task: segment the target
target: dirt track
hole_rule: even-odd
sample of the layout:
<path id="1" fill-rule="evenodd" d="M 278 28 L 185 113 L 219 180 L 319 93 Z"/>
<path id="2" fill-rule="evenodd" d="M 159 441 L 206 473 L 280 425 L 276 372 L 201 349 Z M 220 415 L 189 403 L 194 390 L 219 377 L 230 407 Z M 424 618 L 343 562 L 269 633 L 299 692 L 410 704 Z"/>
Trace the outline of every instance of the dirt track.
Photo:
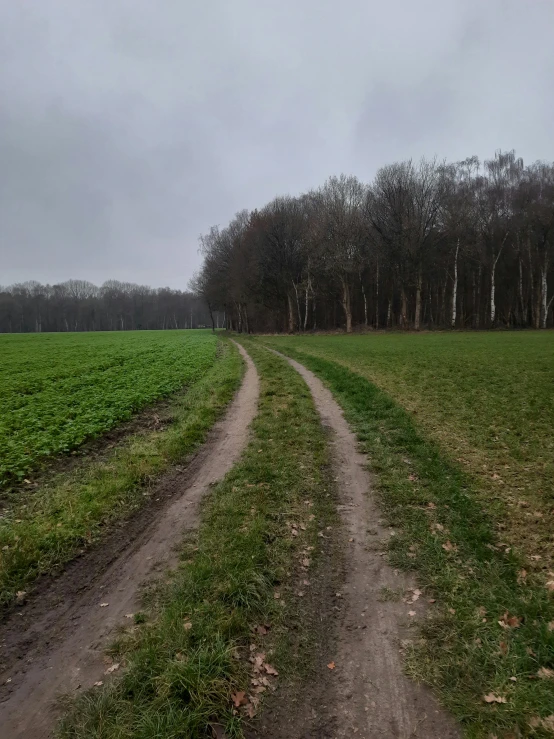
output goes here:
<path id="1" fill-rule="evenodd" d="M 259 382 L 255 367 L 243 348 L 238 347 L 248 365 L 243 383 L 225 416 L 210 433 L 207 441 L 186 469 L 173 473 L 161 481 L 153 496 L 154 502 L 125 524 L 99 547 L 72 563 L 60 577 L 43 583 L 25 606 L 14 611 L 0 627 L 0 644 L 2 651 L 2 673 L 0 677 L 0 739 L 40 739 L 49 735 L 57 716 L 56 700 L 59 695 L 90 687 L 103 677 L 106 667 L 103 658 L 103 651 L 116 627 L 125 623 L 125 614 L 136 612 L 141 585 L 148 579 L 176 562 L 175 550 L 185 531 L 198 525 L 199 503 L 211 485 L 223 477 L 237 460 L 248 439 L 248 428 L 256 413 L 259 390 Z"/>
<path id="2" fill-rule="evenodd" d="M 403 640 L 415 637 L 409 623 L 424 613 L 423 597 L 411 603 L 382 601 L 383 588 L 406 593 L 411 601 L 415 585 L 406 575 L 395 570 L 380 556 L 378 542 L 389 538 L 392 531 L 380 525 L 378 508 L 371 494 L 371 480 L 367 468 L 367 458 L 358 451 L 358 443 L 332 394 L 314 374 L 292 359 L 287 360 L 301 374 L 311 391 L 323 424 L 329 430 L 343 526 L 338 544 L 345 551 L 344 580 L 341 590 L 339 623 L 333 644 L 329 644 L 317 684 L 306 686 L 298 701 L 300 711 L 282 710 L 272 711 L 268 722 L 263 722 L 257 736 L 275 739 L 315 739 L 353 737 L 361 739 L 455 739 L 462 735 L 453 720 L 436 702 L 429 690 L 413 682 L 403 674 L 401 648 Z M 333 670 L 326 669 L 327 662 L 337 665 Z"/>

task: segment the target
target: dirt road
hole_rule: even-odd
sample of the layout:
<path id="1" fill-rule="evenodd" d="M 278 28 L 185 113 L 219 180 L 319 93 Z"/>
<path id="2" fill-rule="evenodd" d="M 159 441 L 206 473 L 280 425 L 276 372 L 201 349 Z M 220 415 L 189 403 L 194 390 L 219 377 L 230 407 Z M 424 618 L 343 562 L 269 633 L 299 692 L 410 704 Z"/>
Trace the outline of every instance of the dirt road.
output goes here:
<path id="1" fill-rule="evenodd" d="M 292 359 L 287 360 L 301 374 L 310 389 L 323 423 L 329 430 L 343 526 L 341 548 L 345 550 L 344 581 L 338 601 L 341 605 L 336 640 L 330 647 L 326 661 L 336 666 L 331 670 L 322 665 L 322 678 L 314 685 L 306 687 L 306 694 L 297 702 L 304 707 L 298 713 L 288 710 L 271 714 L 271 726 L 266 724 L 257 735 L 277 739 L 337 738 L 378 739 L 454 739 L 462 736 L 453 719 L 438 705 L 429 690 L 413 682 L 403 674 L 401 649 L 403 640 L 414 638 L 414 629 L 409 627 L 424 611 L 423 598 L 419 598 L 413 582 L 404 574 L 392 568 L 381 555 L 378 542 L 389 538 L 394 533 L 380 524 L 378 510 L 371 492 L 371 480 L 367 468 L 368 459 L 358 451 L 358 443 L 333 395 L 314 374 Z M 406 594 L 413 603 L 383 599 L 383 593 L 392 592 Z"/>
<path id="2" fill-rule="evenodd" d="M 172 474 L 161 481 L 153 497 L 159 504 L 143 510 L 95 550 L 77 560 L 59 577 L 38 590 L 25 606 L 15 611 L 0 628 L 3 670 L 1 676 L 0 739 L 40 739 L 49 735 L 57 716 L 56 699 L 61 694 L 87 689 L 103 677 L 106 667 L 102 654 L 116 627 L 126 622 L 125 616 L 138 610 L 141 585 L 176 562 L 176 548 L 186 531 L 198 525 L 199 503 L 212 484 L 224 477 L 238 459 L 247 442 L 249 426 L 257 411 L 259 381 L 255 367 L 243 348 L 239 347 L 248 367 L 241 387 L 223 419 L 214 426 L 207 441 L 186 469 Z"/>

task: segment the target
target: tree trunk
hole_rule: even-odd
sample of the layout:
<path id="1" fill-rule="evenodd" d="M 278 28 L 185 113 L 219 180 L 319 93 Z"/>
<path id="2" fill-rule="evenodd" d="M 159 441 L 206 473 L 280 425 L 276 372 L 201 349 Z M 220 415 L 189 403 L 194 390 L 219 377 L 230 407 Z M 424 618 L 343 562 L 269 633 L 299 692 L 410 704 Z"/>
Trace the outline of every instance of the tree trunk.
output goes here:
<path id="1" fill-rule="evenodd" d="M 490 295 L 490 320 L 491 326 L 495 326 L 494 325 L 496 318 L 495 288 L 495 278 L 496 260 L 495 260 L 492 267 L 491 272 Z"/>
<path id="2" fill-rule="evenodd" d="M 365 290 L 362 280 L 361 282 L 361 290 L 363 298 L 364 306 L 364 324 L 367 328 L 368 326 L 368 310 L 367 299 Z"/>
<path id="3" fill-rule="evenodd" d="M 306 332 L 307 328 L 309 309 L 309 297 L 311 286 L 311 278 L 308 272 L 308 279 L 306 287 L 305 298 L 305 311 L 304 318 L 303 331 Z"/>
<path id="4" fill-rule="evenodd" d="M 454 273 L 453 288 L 452 301 L 451 324 L 451 328 L 455 328 L 456 322 L 457 295 L 458 279 L 458 261 L 459 247 L 460 243 L 458 237 L 455 254 L 454 267 Z"/>
<path id="5" fill-rule="evenodd" d="M 547 292 L 548 292 L 547 280 L 548 266 L 548 261 L 546 255 L 544 264 L 541 270 L 541 291 L 542 307 L 541 324 L 541 328 L 545 329 L 547 324 L 547 318 L 549 305 L 548 300 Z"/>
<path id="6" fill-rule="evenodd" d="M 375 328 L 378 329 L 379 327 L 379 261 L 377 258 L 376 269 L 376 280 L 375 303 Z"/>
<path id="7" fill-rule="evenodd" d="M 346 321 L 346 332 L 351 334 L 352 330 L 352 320 L 351 305 L 350 292 L 348 283 L 347 278 L 341 278 L 343 290 L 342 305 L 345 313 Z"/>
<path id="8" fill-rule="evenodd" d="M 475 316 L 475 328 L 479 330 L 480 324 L 480 316 L 481 294 L 482 272 L 482 266 L 479 262 L 477 283 L 476 298 L 476 303 L 474 308 Z"/>
<path id="9" fill-rule="evenodd" d="M 525 325 L 526 319 L 526 313 L 524 305 L 523 288 L 523 266 L 521 256 L 519 256 L 519 269 L 518 292 L 519 301 L 520 319 L 520 325 Z"/>
<path id="10" fill-rule="evenodd" d="M 300 308 L 299 297 L 298 291 L 296 283 L 292 280 L 293 287 L 295 294 L 296 306 L 297 310 L 298 324 L 299 330 L 301 329 L 302 325 L 302 321 Z"/>
<path id="11" fill-rule="evenodd" d="M 390 328 L 391 324 L 391 316 L 392 302 L 392 298 L 389 298 L 388 303 L 386 324 L 387 328 Z"/>
<path id="12" fill-rule="evenodd" d="M 416 331 L 420 331 L 421 321 L 421 301 L 422 279 L 422 271 L 420 266 L 417 277 L 416 292 L 415 310 L 414 327 Z"/>
<path id="13" fill-rule="evenodd" d="M 288 292 L 287 294 L 288 319 L 288 332 L 293 334 L 294 330 L 294 313 L 292 296 Z"/>
<path id="14" fill-rule="evenodd" d="M 407 298 L 405 290 L 404 285 L 402 285 L 401 292 L 401 305 L 400 324 L 402 328 L 407 328 Z"/>

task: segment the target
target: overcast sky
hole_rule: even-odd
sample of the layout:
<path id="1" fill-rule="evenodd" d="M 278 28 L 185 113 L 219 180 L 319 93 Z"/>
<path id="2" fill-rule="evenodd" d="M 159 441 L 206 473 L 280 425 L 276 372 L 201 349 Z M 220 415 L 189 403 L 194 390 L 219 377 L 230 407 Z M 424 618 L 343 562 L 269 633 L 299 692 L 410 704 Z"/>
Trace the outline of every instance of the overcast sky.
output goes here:
<path id="1" fill-rule="evenodd" d="M 370 181 L 379 166 L 397 160 L 425 155 L 456 160 L 475 154 L 486 159 L 498 148 L 515 148 L 525 161 L 554 158 L 554 0 L 224 0 L 0 0 L 0 285 L 31 279 L 53 283 L 71 278 L 86 279 L 99 284 L 108 278 L 183 289 L 199 264 L 198 235 L 214 224 L 225 225 L 237 210 L 261 206 L 276 194 L 299 193 L 322 183 L 330 174 L 351 173 Z"/>

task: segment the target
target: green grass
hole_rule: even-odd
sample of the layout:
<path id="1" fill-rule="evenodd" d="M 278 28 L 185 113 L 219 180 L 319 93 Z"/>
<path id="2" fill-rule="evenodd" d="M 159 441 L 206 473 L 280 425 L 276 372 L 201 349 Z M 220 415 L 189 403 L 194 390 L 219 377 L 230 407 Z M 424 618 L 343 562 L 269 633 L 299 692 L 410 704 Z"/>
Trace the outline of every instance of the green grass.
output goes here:
<path id="1" fill-rule="evenodd" d="M 399 334 L 381 334 L 358 336 L 326 336 L 279 338 L 272 340 L 272 345 L 282 349 L 291 348 L 341 364 L 375 384 L 408 411 L 426 437 L 438 443 L 446 456 L 466 469 L 494 518 L 501 540 L 514 544 L 530 559 L 529 566 L 547 572 L 554 569 L 554 538 L 550 514 L 554 506 L 554 331 L 538 332 Z"/>
<path id="2" fill-rule="evenodd" d="M 268 663 L 279 669 L 287 663 L 287 670 L 304 669 L 309 660 L 307 649 L 314 636 L 294 597 L 294 584 L 300 576 L 300 563 L 308 556 L 310 577 L 318 559 L 318 529 L 334 518 L 334 504 L 328 476 L 325 438 L 308 389 L 298 375 L 284 361 L 246 341 L 261 375 L 261 397 L 252 439 L 240 462 L 213 490 L 205 506 L 201 527 L 195 539 L 184 546 L 182 563 L 168 584 L 162 584 L 148 602 L 146 623 L 131 628 L 113 648 L 113 657 L 124 664 L 122 675 L 100 689 L 93 690 L 73 704 L 58 733 L 65 739 L 190 739 L 212 736 L 210 726 L 221 724 L 229 737 L 242 737 L 244 715 L 234 710 L 230 695 L 241 690 L 249 694 L 249 656 L 264 652 Z M 252 634 L 253 626 L 269 626 L 269 635 Z M 296 524 L 298 536 L 292 536 L 292 524 Z"/>
<path id="3" fill-rule="evenodd" d="M 129 436 L 98 459 L 81 461 L 72 471 L 59 474 L 35 489 L 15 497 L 0 518 L 0 606 L 9 603 L 18 591 L 25 590 L 38 575 L 51 572 L 69 560 L 82 548 L 101 538 L 108 523 L 127 515 L 141 505 L 151 483 L 172 464 L 181 461 L 203 441 L 209 429 L 224 410 L 238 386 L 242 370 L 242 362 L 238 353 L 228 342 L 223 342 L 217 357 L 201 378 L 171 400 L 166 410 L 171 424 L 159 431 L 149 430 Z"/>
<path id="4" fill-rule="evenodd" d="M 70 452 L 86 440 L 102 434 L 147 405 L 199 379 L 214 362 L 217 343 L 216 337 L 207 331 L 142 331 L 138 332 L 107 332 L 52 334 L 0 335 L 0 488 L 20 481 L 57 454 Z"/>
<path id="5" fill-rule="evenodd" d="M 409 655 L 407 667 L 410 674 L 431 684 L 447 708 L 461 721 L 467 737 L 551 736 L 545 726 L 532 728 L 533 718 L 554 715 L 554 682 L 537 677 L 540 668 L 554 669 L 554 600 L 539 573 L 523 575 L 524 560 L 507 545 L 501 546 L 495 531 L 496 506 L 487 506 L 479 480 L 465 465 L 448 457 L 442 434 L 435 439 L 417 412 L 411 414 L 363 375 L 371 375 L 374 353 L 382 355 L 375 361 L 381 374 L 389 367 L 395 378 L 414 376 L 413 393 L 419 408 L 427 408 L 441 396 L 446 407 L 445 419 L 460 408 L 460 430 L 470 434 L 468 404 L 474 408 L 474 425 L 486 418 L 487 411 L 465 398 L 471 387 L 455 368 L 475 340 L 477 347 L 473 356 L 488 356 L 489 368 L 470 361 L 467 365 L 488 378 L 489 395 L 481 386 L 478 391 L 488 404 L 488 424 L 498 429 L 509 415 L 514 435 L 520 422 L 524 433 L 540 433 L 525 415 L 528 404 L 535 405 L 538 416 L 547 413 L 552 401 L 545 389 L 553 367 L 549 366 L 550 338 L 536 335 L 493 337 L 489 354 L 485 352 L 486 336 L 400 337 L 384 337 L 320 337 L 312 339 L 261 339 L 308 366 L 329 385 L 368 453 L 376 475 L 381 506 L 391 525 L 400 528 L 389 547 L 392 563 L 417 573 L 420 585 L 436 600 L 421 628 L 422 638 Z M 516 412 L 501 401 L 503 394 L 491 379 L 503 374 L 498 354 L 505 358 L 506 374 L 518 364 L 508 357 L 520 341 L 522 357 L 534 350 L 534 360 L 522 360 L 518 376 L 525 399 L 512 397 Z M 492 692 L 507 702 L 488 704 L 482 699 Z M 466 348 L 450 360 L 448 347 L 457 346 Z M 421 388 L 438 384 L 426 399 Z M 507 376 L 505 384 L 515 391 L 516 381 Z M 420 338 L 419 352 L 405 351 L 401 347 L 415 347 Z M 358 367 L 360 375 L 345 367 L 347 361 Z M 420 365 L 425 365 L 425 380 L 417 376 Z M 498 623 L 516 617 L 508 629 Z M 396 387 L 394 379 L 386 379 L 388 386 Z M 451 375 L 460 375 L 457 380 L 445 381 Z M 399 361 L 411 367 L 398 369 Z"/>

